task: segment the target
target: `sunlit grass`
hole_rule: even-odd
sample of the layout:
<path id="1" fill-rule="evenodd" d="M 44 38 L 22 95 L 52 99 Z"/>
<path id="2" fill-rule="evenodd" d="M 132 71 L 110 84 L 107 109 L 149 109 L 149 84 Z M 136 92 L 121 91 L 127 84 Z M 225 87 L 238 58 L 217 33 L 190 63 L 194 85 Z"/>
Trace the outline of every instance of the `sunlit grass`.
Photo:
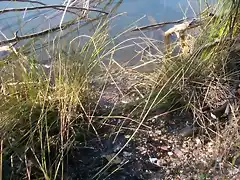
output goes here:
<path id="1" fill-rule="evenodd" d="M 141 115 L 141 119 L 143 122 L 152 108 L 161 108 L 164 103 L 169 109 L 174 108 L 180 108 L 183 110 L 189 110 L 193 113 L 194 120 L 203 130 L 207 134 L 216 134 L 215 138 L 209 135 L 209 138 L 214 141 L 219 149 L 223 149 L 227 152 L 234 146 L 232 145 L 239 141 L 239 135 L 238 135 L 239 126 L 235 125 L 226 126 L 224 131 L 216 130 L 208 124 L 215 124 L 203 113 L 202 108 L 207 105 L 214 109 L 219 105 L 217 104 L 228 100 L 227 98 L 231 95 L 230 91 L 237 86 L 239 69 L 235 66 L 236 70 L 234 71 L 229 65 L 233 64 L 234 58 L 239 58 L 236 56 L 232 58 L 232 54 L 239 52 L 235 48 L 239 42 L 238 38 L 239 34 L 239 2 L 229 1 L 219 1 L 213 17 L 209 16 L 208 21 L 204 22 L 197 37 L 195 37 L 193 46 L 191 52 L 188 54 L 181 54 L 174 56 L 166 56 L 162 58 L 162 62 L 157 73 L 158 79 L 155 87 L 148 97 Z M 229 146 L 229 139 L 231 139 L 232 144 Z M 221 135 L 221 133 L 229 134 L 227 136 Z M 229 156 L 226 152 L 225 157 Z"/>
<path id="2" fill-rule="evenodd" d="M 3 142 L 3 160 L 8 161 L 12 158 L 12 167 L 17 168 L 21 163 L 25 164 L 27 178 L 31 178 L 31 164 L 38 169 L 40 174 L 35 174 L 35 177 L 44 177 L 44 179 L 54 179 L 58 178 L 64 174 L 64 163 L 65 155 L 70 147 L 74 138 L 73 135 L 74 131 L 72 128 L 76 120 L 84 122 L 88 120 L 82 114 L 86 113 L 84 107 L 87 98 L 89 100 L 94 99 L 94 92 L 91 88 L 90 83 L 96 73 L 101 71 L 103 57 L 102 53 L 109 42 L 107 32 L 107 22 L 105 21 L 100 23 L 99 27 L 92 36 L 84 36 L 87 41 L 83 46 L 76 48 L 76 39 L 84 38 L 82 36 L 72 40 L 68 46 L 70 51 L 67 55 L 60 47 L 55 53 L 51 63 L 48 67 L 38 64 L 35 57 L 26 56 L 20 53 L 12 53 L 3 60 L 1 66 L 1 91 L 0 122 L 1 142 Z M 11 173 L 15 176 L 16 171 Z"/>
<path id="3" fill-rule="evenodd" d="M 156 49 L 157 53 L 153 54 L 149 57 L 145 57 L 147 62 L 153 59 L 159 59 L 159 69 L 152 73 L 152 88 L 148 95 L 141 99 L 133 103 L 135 103 L 130 114 L 139 119 L 139 124 L 127 142 L 116 155 L 115 153 L 114 159 L 120 153 L 133 138 L 147 118 L 153 109 L 162 109 L 166 111 L 173 109 L 190 110 L 195 118 L 194 120 L 204 131 L 214 133 L 216 136 L 215 142 L 219 143 L 215 145 L 220 149 L 223 148 L 223 144 L 227 152 L 232 146 L 226 146 L 230 136 L 234 142 L 238 142 L 238 136 L 233 135 L 231 128 L 226 127 L 225 133 L 230 133 L 227 139 L 222 137 L 220 131 L 213 130 L 205 121 L 212 121 L 204 115 L 202 109 L 205 105 L 209 105 L 212 108 L 216 108 L 219 100 L 220 99 L 228 97 L 225 90 L 229 88 L 225 82 L 233 82 L 238 80 L 233 78 L 227 68 L 230 60 L 229 57 L 231 50 L 234 46 L 232 44 L 238 36 L 239 23 L 238 19 L 238 2 L 228 1 L 229 2 L 219 1 L 214 12 L 214 16 L 209 16 L 205 22 L 202 25 L 197 36 L 192 39 L 194 42 L 190 53 L 186 54 L 180 54 L 173 56 L 161 56 L 161 51 L 149 42 L 146 42 L 152 47 Z M 111 163 L 111 161 L 105 166 L 93 177 L 97 177 L 106 170 Z M 205 17 L 211 12 L 206 10 Z M 234 132 L 236 132 L 239 126 L 235 126 Z M 222 144 L 218 141 L 220 137 L 221 139 Z M 138 66 L 132 68 L 137 70 Z"/>
<path id="4" fill-rule="evenodd" d="M 114 39 L 110 39 L 108 35 L 108 24 L 105 20 L 101 22 L 92 36 L 81 35 L 66 42 L 67 46 L 57 45 L 51 64 L 47 67 L 38 64 L 34 56 L 23 55 L 22 53 L 12 53 L 1 62 L 1 90 L 0 97 L 2 102 L 0 108 L 0 134 L 3 151 L 0 166 L 3 167 L 2 162 L 11 159 L 11 165 L 15 170 L 12 175 L 24 176 L 28 178 L 57 179 L 64 176 L 66 165 L 67 152 L 74 142 L 76 132 L 75 125 L 80 126 L 84 123 L 88 124 L 88 131 L 91 127 L 98 137 L 98 133 L 93 124 L 94 118 L 102 117 L 102 119 L 115 118 L 129 119 L 137 124 L 131 136 L 121 150 L 93 177 L 99 177 L 108 168 L 111 163 L 133 138 L 150 114 L 153 109 L 162 108 L 166 111 L 174 109 L 190 109 L 198 121 L 203 121 L 202 108 L 205 104 L 213 106 L 215 102 L 213 88 L 225 89 L 225 85 L 220 80 L 234 81 L 226 68 L 230 51 L 234 46 L 232 42 L 239 33 L 238 10 L 238 5 L 230 2 L 220 4 L 215 17 L 209 17 L 209 21 L 204 23 L 201 28 L 199 36 L 193 38 L 194 43 L 190 53 L 166 57 L 150 39 L 148 43 L 156 49 L 156 53 L 145 57 L 147 61 L 140 65 L 136 65 L 127 69 L 113 60 L 112 55 L 117 51 L 128 47 L 121 47 L 123 42 L 113 45 Z M 105 90 L 109 79 L 119 91 L 120 97 L 124 97 L 124 93 L 115 81 L 116 76 L 111 70 L 113 64 L 118 67 L 117 72 L 131 72 L 135 76 L 143 76 L 147 79 L 138 83 L 150 87 L 146 95 L 142 95 L 141 90 L 137 89 L 141 98 L 133 102 L 125 103 L 125 109 L 121 111 L 112 110 L 103 116 L 94 116 L 101 96 L 96 98 L 95 94 Z M 145 66 L 150 62 L 156 63 L 154 71 L 148 74 L 135 71 L 140 67 Z M 103 89 L 96 90 L 91 84 L 92 80 L 100 75 L 106 81 L 102 84 Z M 225 129 L 224 133 L 231 137 L 233 141 L 238 140 L 230 132 L 234 126 L 229 129 Z M 17 174 L 20 164 L 24 166 L 24 174 Z M 93 105 L 89 111 L 85 106 L 91 100 Z M 81 47 L 77 42 L 84 38 L 86 43 Z M 108 63 L 102 63 L 107 57 Z M 216 80 L 220 81 L 214 84 Z"/>

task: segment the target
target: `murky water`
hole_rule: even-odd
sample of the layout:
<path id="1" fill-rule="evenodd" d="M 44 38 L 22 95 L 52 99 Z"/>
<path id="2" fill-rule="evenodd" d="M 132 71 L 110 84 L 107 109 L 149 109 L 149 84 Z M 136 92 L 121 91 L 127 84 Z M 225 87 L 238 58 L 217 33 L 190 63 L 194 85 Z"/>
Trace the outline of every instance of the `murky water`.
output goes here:
<path id="1" fill-rule="evenodd" d="M 113 36 L 127 29 L 130 25 L 135 26 L 140 26 L 154 23 L 155 22 L 160 22 L 180 19 L 184 17 L 191 17 L 196 15 L 200 11 L 203 6 L 201 3 L 205 0 L 133 0 L 105 0 L 105 2 L 97 6 L 98 9 L 107 5 L 105 11 L 109 11 L 112 7 L 117 6 L 117 13 L 124 13 L 112 21 L 112 27 L 109 33 Z M 0 14 L 0 35 L 1 40 L 13 37 L 14 33 L 18 30 L 20 34 L 32 33 L 47 28 L 59 25 L 62 17 L 62 12 L 56 13 L 56 10 L 50 10 L 15 12 Z M 155 39 L 161 43 L 163 37 L 162 34 L 164 28 L 156 30 L 144 32 L 126 33 L 116 40 L 117 43 L 128 39 L 139 37 L 149 37 Z M 125 62 L 134 57 L 136 48 L 126 48 L 125 49 L 116 53 L 115 58 L 116 60 Z M 0 3 L 0 9 L 18 7 L 28 7 L 39 6 L 41 5 L 25 2 L 10 2 L 4 1 Z M 40 2 L 47 4 L 62 4 L 60 0 L 43 0 Z M 89 34 L 89 29 L 85 28 L 81 29 L 82 34 Z M 137 42 L 137 40 L 133 40 L 128 42 L 128 43 L 132 44 Z M 211 4 L 217 0 L 207 0 Z M 70 19 L 73 16 L 69 15 L 64 20 Z M 97 3 L 93 3 L 95 6 Z"/>

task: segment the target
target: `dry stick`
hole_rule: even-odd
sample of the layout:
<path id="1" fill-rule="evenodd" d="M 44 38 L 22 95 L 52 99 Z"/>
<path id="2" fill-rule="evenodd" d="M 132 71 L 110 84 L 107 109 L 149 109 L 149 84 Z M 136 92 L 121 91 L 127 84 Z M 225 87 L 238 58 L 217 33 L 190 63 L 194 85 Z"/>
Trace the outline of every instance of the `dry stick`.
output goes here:
<path id="1" fill-rule="evenodd" d="M 14 0 L 16 2 L 24 2 L 22 3 L 28 2 L 34 4 L 39 4 L 44 6 L 48 5 L 46 4 L 38 1 L 24 0 Z M 72 14 L 78 15 L 78 14 L 67 9 L 67 12 L 74 13 Z M 7 1 L 8 2 L 13 0 L 1 0 L 0 1 L 0 2 L 3 1 Z M 52 8 L 58 10 L 62 10 L 64 9 L 58 8 Z"/>
<path id="2" fill-rule="evenodd" d="M 191 23 L 186 21 L 182 23 L 181 24 L 175 25 L 171 28 L 166 31 L 164 35 L 164 41 L 165 49 L 166 53 L 169 53 L 170 45 L 170 36 L 174 33 L 175 33 L 180 41 L 180 45 L 182 49 L 183 49 L 185 45 L 184 46 L 185 42 L 185 34 L 183 34 L 187 31 L 186 30 L 190 29 L 195 28 L 201 25 L 201 24 L 200 20 L 199 22 L 195 21 L 197 22 L 191 24 Z"/>
<path id="3" fill-rule="evenodd" d="M 0 46 L 8 44 L 22 40 L 36 37 L 45 35 L 49 33 L 49 32 L 53 32 L 59 30 L 60 28 L 59 26 L 56 27 L 47 29 L 39 32 L 26 35 L 20 36 L 17 35 L 17 31 L 15 34 L 15 37 L 12 38 L 7 40 L 0 41 L 0 45 L 2 45 Z M 66 24 L 66 25 L 61 28 L 63 29 L 65 29 L 76 23 L 77 22 L 71 22 L 73 23 Z"/>
<path id="4" fill-rule="evenodd" d="M 9 12 L 13 12 L 24 11 L 29 10 L 27 11 L 36 10 L 50 8 L 66 8 L 66 6 L 64 5 L 43 5 L 45 6 L 32 7 L 16 8 L 8 8 L 1 10 L 0 9 L 0 14 Z M 110 13 L 106 12 L 96 9 L 89 8 L 77 7 L 67 7 L 71 9 L 84 10 L 97 12 L 105 14 L 109 14 Z"/>
<path id="5" fill-rule="evenodd" d="M 179 20 L 173 21 L 163 22 L 149 25 L 145 26 L 138 27 L 132 30 L 133 31 L 138 31 L 145 30 L 149 28 L 158 28 L 165 25 L 172 24 L 177 24 L 185 22 L 187 20 L 196 19 L 193 17 L 187 17 L 189 18 L 184 18 Z"/>
<path id="6" fill-rule="evenodd" d="M 17 35 L 18 32 L 13 33 L 16 35 L 13 38 L 1 41 L 0 42 L 0 46 L 1 46 L 12 43 L 17 42 L 23 40 L 32 38 L 42 36 L 55 31 L 60 30 L 60 28 L 63 30 L 68 28 L 69 27 L 80 21 L 82 19 L 79 19 L 75 21 L 70 23 L 67 23 L 61 27 L 57 26 L 57 27 L 47 29 L 39 32 L 26 35 L 20 36 Z M 90 20 L 93 21 L 97 19 L 95 19 Z"/>
<path id="7" fill-rule="evenodd" d="M 26 0 L 13 0 L 15 1 L 11 0 L 0 0 L 0 2 L 6 2 L 4 1 L 10 2 L 8 1 L 13 2 L 27 2 L 35 4 L 46 5 L 46 4 L 38 1 Z"/>
<path id="8" fill-rule="evenodd" d="M 183 18 L 185 19 L 181 19 L 176 21 L 163 22 L 150 25 L 138 27 L 132 30 L 133 31 L 138 31 L 145 30 L 149 28 L 158 28 L 165 25 L 172 24 L 176 24 L 181 23 L 187 20 L 187 19 L 191 19 L 189 18 Z"/>
<path id="9" fill-rule="evenodd" d="M 196 21 L 192 26 L 191 22 L 185 21 L 190 18 L 184 18 L 186 19 L 181 19 L 176 21 L 166 22 L 159 23 L 151 25 L 140 27 L 137 28 L 131 31 L 139 31 L 147 29 L 151 27 L 151 28 L 155 27 L 156 28 L 160 28 L 158 27 L 163 26 L 169 24 L 177 24 L 179 25 L 173 25 L 175 26 L 167 30 L 164 34 L 164 38 L 165 54 L 170 54 L 170 35 L 174 33 L 178 36 L 178 38 L 182 39 L 186 36 L 180 36 L 185 33 L 183 32 L 186 31 L 188 29 L 196 27 L 199 25 L 201 25 Z M 179 24 L 180 22 L 182 24 Z"/>

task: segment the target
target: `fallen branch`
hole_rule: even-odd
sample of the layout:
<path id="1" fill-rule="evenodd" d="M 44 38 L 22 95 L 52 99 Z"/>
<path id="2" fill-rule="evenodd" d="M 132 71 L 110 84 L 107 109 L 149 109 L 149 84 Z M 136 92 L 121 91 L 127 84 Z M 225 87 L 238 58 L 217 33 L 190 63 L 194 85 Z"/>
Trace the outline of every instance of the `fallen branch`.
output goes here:
<path id="1" fill-rule="evenodd" d="M 175 21 L 163 22 L 150 25 L 138 27 L 132 30 L 133 31 L 139 31 L 146 30 L 150 28 L 159 28 L 159 27 L 171 24 L 177 24 L 182 23 L 187 20 L 192 18 L 185 18 L 183 19 L 177 20 Z"/>
<path id="2" fill-rule="evenodd" d="M 6 13 L 9 12 L 19 12 L 28 10 L 29 11 L 42 9 L 51 8 L 65 8 L 67 7 L 64 5 L 43 5 L 45 6 L 32 7 L 16 8 L 5 8 L 7 9 L 0 10 L 0 14 Z M 109 14 L 110 13 L 106 12 L 96 9 L 88 8 L 78 7 L 70 6 L 72 7 L 68 7 L 66 8 L 72 9 L 81 10 L 85 10 L 90 11 L 97 12 L 105 14 Z"/>
<path id="3" fill-rule="evenodd" d="M 203 21 L 194 19 L 191 21 L 184 21 L 183 23 L 175 25 L 171 28 L 167 30 L 164 34 L 164 44 L 166 53 L 169 53 L 170 51 L 170 36 L 174 33 L 176 34 L 178 39 L 180 40 L 180 45 L 183 52 L 184 50 L 184 49 L 188 48 L 188 46 L 186 42 L 186 36 L 185 34 L 186 30 L 194 28 L 199 26 L 203 23 L 201 22 Z"/>
<path id="4" fill-rule="evenodd" d="M 39 4 L 45 6 L 47 6 L 47 4 L 37 1 L 27 0 L 14 0 L 14 2 L 24 2 L 22 3 L 28 2 L 34 4 Z M 74 14 L 78 16 L 78 14 L 74 12 L 72 12 L 72 11 L 67 9 L 66 11 L 70 13 Z M 13 0 L 0 0 L 0 2 L 4 2 L 7 1 L 8 2 Z M 58 10 L 64 10 L 61 8 L 52 8 Z"/>
<path id="5" fill-rule="evenodd" d="M 47 4 L 37 1 L 27 0 L 14 0 L 14 2 L 28 2 L 34 4 L 47 5 Z M 9 2 L 13 2 L 13 0 L 0 0 L 0 2 L 5 2 L 5 1 Z"/>
<path id="6" fill-rule="evenodd" d="M 193 23 L 185 21 L 186 22 L 184 22 L 181 24 L 175 25 L 171 28 L 169 29 L 165 32 L 165 36 L 168 35 L 170 35 L 174 33 L 176 34 L 179 39 L 180 34 L 179 36 L 179 33 L 184 32 L 189 29 L 190 29 L 200 26 L 201 24 L 202 23 L 198 22 Z"/>
<path id="7" fill-rule="evenodd" d="M 8 44 L 9 44 L 23 40 L 32 38 L 42 36 L 48 34 L 48 33 L 57 31 L 61 29 L 63 30 L 73 25 L 81 20 L 81 18 L 79 19 L 72 22 L 65 23 L 65 25 L 61 26 L 63 27 L 59 26 L 55 27 L 44 30 L 36 33 L 28 34 L 29 35 L 18 36 L 18 32 L 15 32 L 15 36 L 13 38 L 1 41 L 0 40 L 0 45 L 2 46 Z M 92 20 L 90 21 L 92 21 L 96 20 L 94 19 Z"/>
<path id="8" fill-rule="evenodd" d="M 172 24 L 170 25 L 176 24 L 183 23 L 187 21 L 203 21 L 197 18 L 191 17 L 187 17 L 189 18 L 184 18 L 179 20 L 173 21 L 163 22 L 149 25 L 145 26 L 138 27 L 132 30 L 133 31 L 139 31 L 146 30 L 150 28 L 157 28 L 167 25 Z M 211 17 L 215 16 L 215 15 L 211 13 L 207 16 Z M 197 15 L 196 17 L 198 17 Z"/>

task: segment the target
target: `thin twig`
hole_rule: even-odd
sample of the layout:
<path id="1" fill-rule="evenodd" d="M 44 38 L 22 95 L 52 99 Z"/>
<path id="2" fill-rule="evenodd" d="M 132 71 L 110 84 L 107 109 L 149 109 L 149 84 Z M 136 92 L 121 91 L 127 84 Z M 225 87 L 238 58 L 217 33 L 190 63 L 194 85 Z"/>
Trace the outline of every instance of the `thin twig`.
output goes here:
<path id="1" fill-rule="evenodd" d="M 4 45 L 16 42 L 27 39 L 41 36 L 48 34 L 48 33 L 60 30 L 60 28 L 59 26 L 51 28 L 50 28 L 39 32 L 25 35 L 21 36 L 18 36 L 18 32 L 15 32 L 15 36 L 13 38 L 1 41 L 0 42 L 1 47 L 3 45 Z M 61 27 L 62 31 L 63 30 L 69 27 L 78 22 L 80 22 L 78 21 L 82 19 L 79 19 L 77 20 L 76 21 L 67 23 Z"/>
<path id="2" fill-rule="evenodd" d="M 66 8 L 66 6 L 64 5 L 46 5 L 42 6 L 32 7 L 16 8 L 5 8 L 7 9 L 0 10 L 0 14 L 6 13 L 8 12 L 12 12 L 27 11 L 25 10 L 29 11 L 42 9 L 51 8 Z M 110 13 L 106 12 L 96 9 L 88 8 L 78 7 L 74 7 L 70 6 L 72 7 L 67 7 L 71 9 L 84 10 L 97 12 L 105 14 L 109 14 Z"/>
<path id="3" fill-rule="evenodd" d="M 14 2 L 24 2 L 22 3 L 28 2 L 34 4 L 39 4 L 45 6 L 47 6 L 47 4 L 37 1 L 25 0 L 14 0 Z M 72 10 L 67 10 L 67 12 L 69 12 L 73 14 L 78 15 L 77 13 L 70 11 Z M 0 0 L 0 2 L 4 2 L 7 1 L 8 2 L 13 0 Z M 58 10 L 64 10 L 61 8 L 52 8 Z"/>
<path id="4" fill-rule="evenodd" d="M 195 20 L 193 19 L 198 20 L 198 18 L 192 17 L 186 17 L 188 18 L 179 19 L 181 20 L 171 21 L 158 23 L 145 26 L 137 27 L 131 31 L 140 31 L 145 30 L 151 28 L 159 28 L 159 27 L 171 24 L 171 25 L 173 24 L 177 24 L 182 23 L 188 20 L 192 20 L 190 19 Z M 214 14 L 209 14 L 209 16 L 214 16 Z M 198 14 L 196 17 L 197 17 L 200 15 Z"/>
<path id="5" fill-rule="evenodd" d="M 14 2 L 27 2 L 35 4 L 46 5 L 46 4 L 38 1 L 26 0 L 14 0 Z M 13 2 L 13 0 L 12 0 L 0 0 L 0 2 L 6 2 L 4 1 L 10 2 L 8 1 Z"/>
<path id="6" fill-rule="evenodd" d="M 178 20 L 175 21 L 163 22 L 149 25 L 145 26 L 138 27 L 132 30 L 133 31 L 138 31 L 145 30 L 151 28 L 158 28 L 165 25 L 172 24 L 178 24 L 183 22 L 189 19 L 192 19 L 190 18 L 186 18 Z"/>

